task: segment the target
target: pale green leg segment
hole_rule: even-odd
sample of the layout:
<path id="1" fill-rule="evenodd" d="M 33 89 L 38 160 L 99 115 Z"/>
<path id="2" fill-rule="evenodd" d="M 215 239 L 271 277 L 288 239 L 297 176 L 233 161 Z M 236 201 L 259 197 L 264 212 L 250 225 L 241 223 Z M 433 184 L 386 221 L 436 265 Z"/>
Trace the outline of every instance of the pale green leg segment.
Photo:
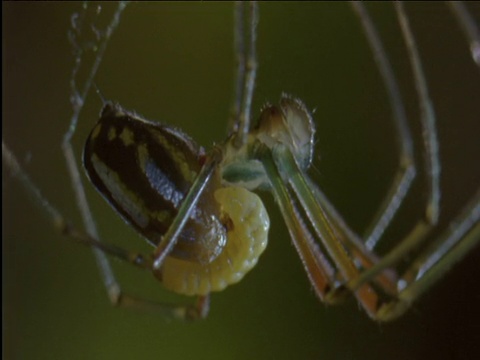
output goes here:
<path id="1" fill-rule="evenodd" d="M 359 271 L 354 264 L 353 259 L 348 253 L 338 236 L 338 232 L 329 219 L 333 217 L 332 214 L 327 214 L 326 209 L 322 208 L 320 202 L 315 196 L 306 179 L 296 162 L 290 151 L 286 146 L 279 144 L 272 151 L 273 161 L 281 173 L 280 176 L 291 185 L 307 216 L 316 234 L 318 242 L 320 241 L 335 264 L 338 267 L 341 274 L 341 281 L 345 283 L 359 276 Z M 378 297 L 369 284 L 365 284 L 354 291 L 357 298 L 367 312 L 372 318 L 376 318 L 379 301 Z M 273 184 L 274 178 L 269 174 L 270 180 Z M 308 274 L 310 269 L 306 269 Z M 265 160 L 262 160 L 266 166 Z M 285 187 L 282 182 L 281 186 Z"/>
<path id="2" fill-rule="evenodd" d="M 268 148 L 262 146 L 258 151 L 258 157 L 263 164 L 271 185 L 273 194 L 282 213 L 294 245 L 305 268 L 310 281 L 314 288 L 316 293 L 319 298 L 328 302 L 328 291 L 334 287 L 335 277 L 335 271 L 320 251 L 304 221 L 289 192 L 285 185 L 274 161 L 271 152 Z"/>

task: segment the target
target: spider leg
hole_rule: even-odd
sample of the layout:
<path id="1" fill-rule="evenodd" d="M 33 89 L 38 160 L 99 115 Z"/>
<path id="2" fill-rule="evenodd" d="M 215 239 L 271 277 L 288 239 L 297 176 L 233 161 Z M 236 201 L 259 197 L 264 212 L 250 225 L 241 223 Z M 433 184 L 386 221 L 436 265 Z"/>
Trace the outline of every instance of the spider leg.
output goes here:
<path id="1" fill-rule="evenodd" d="M 435 114 L 431 103 L 425 78 L 417 48 L 414 38 L 409 25 L 408 20 L 401 3 L 395 3 L 396 10 L 403 36 L 407 45 L 410 61 L 413 69 L 414 79 L 420 104 L 421 116 L 420 118 L 423 129 L 423 136 L 425 152 L 425 167 L 427 178 L 428 199 L 426 203 L 426 208 L 424 217 L 415 224 L 409 234 L 396 246 L 383 256 L 381 261 L 371 268 L 367 270 L 357 279 L 357 283 L 352 285 L 354 287 L 373 278 L 378 273 L 382 270 L 396 264 L 407 254 L 420 245 L 426 238 L 429 232 L 438 221 L 439 212 L 440 192 L 439 182 L 440 178 L 440 168 L 437 133 L 435 125 Z M 377 242 L 370 242 L 372 238 L 366 241 L 367 248 L 371 249 Z M 400 186 L 398 189 L 404 198 L 407 189 L 402 189 Z"/>
<path id="2" fill-rule="evenodd" d="M 384 232 L 392 220 L 409 190 L 416 173 L 414 158 L 414 150 L 412 136 L 408 125 L 404 106 L 398 86 L 397 82 L 378 33 L 366 9 L 361 2 L 355 1 L 351 3 L 354 11 L 359 18 L 369 44 L 386 88 L 392 110 L 392 115 L 397 131 L 397 145 L 399 149 L 399 163 L 398 168 L 390 187 L 374 217 L 372 222 L 367 228 L 365 236 L 365 241 L 367 248 L 373 249 Z"/>
<path id="3" fill-rule="evenodd" d="M 257 150 L 257 156 L 263 164 L 273 190 L 274 196 L 280 208 L 294 244 L 317 296 L 322 300 L 328 303 L 335 303 L 345 294 L 343 285 L 347 282 L 358 277 L 359 272 L 350 254 L 337 236 L 337 232 L 325 210 L 317 200 L 302 172 L 298 167 L 290 151 L 284 145 L 278 145 L 272 151 L 265 146 L 260 146 Z M 369 284 L 364 284 L 355 290 L 355 295 L 370 317 L 375 318 L 381 301 L 375 289 Z M 287 188 L 287 182 L 291 185 L 303 209 L 298 208 L 292 195 Z M 325 252 L 321 250 L 315 240 L 318 240 L 325 250 Z M 307 222 L 313 230 L 313 234 L 309 229 Z M 327 255 L 331 260 L 327 260 Z"/>
<path id="4" fill-rule="evenodd" d="M 194 181 L 187 194 L 183 200 L 173 221 L 157 246 L 154 252 L 154 259 L 153 268 L 157 270 L 160 269 L 166 257 L 171 251 L 175 245 L 179 236 L 197 203 L 212 175 L 215 171 L 222 158 L 222 154 L 220 148 L 214 148 L 200 172 Z"/>
<path id="5" fill-rule="evenodd" d="M 245 4 L 241 2 L 235 2 L 235 8 L 234 45 L 235 47 L 236 69 L 234 97 L 232 113 L 228 126 L 228 134 L 236 133 L 234 144 L 239 149 L 245 142 L 250 128 L 251 114 L 251 108 L 257 69 L 256 48 L 256 28 L 259 16 L 258 11 L 258 4 L 254 1 L 248 3 L 247 32 L 244 31 L 245 23 Z M 245 45 L 245 37 L 249 40 Z"/>
<path id="6" fill-rule="evenodd" d="M 352 2 L 354 9 L 361 21 L 389 95 L 399 138 L 400 152 L 399 168 L 393 182 L 372 223 L 368 228 L 365 242 L 368 249 L 373 249 L 376 245 L 406 196 L 413 180 L 416 175 L 413 144 L 410 132 L 408 128 L 403 102 L 387 56 L 377 32 L 366 10 L 360 2 Z M 411 231 L 409 238 L 413 238 L 411 246 L 404 245 L 404 251 L 398 251 L 394 261 L 419 244 L 429 231 L 438 221 L 440 194 L 439 182 L 440 176 L 440 167 L 437 132 L 435 125 L 435 114 L 428 93 L 428 89 L 415 42 L 401 3 L 395 3 L 396 9 L 402 31 L 408 50 L 414 74 L 414 79 L 420 103 L 421 116 L 420 118 L 423 129 L 423 140 L 425 156 L 425 167 L 427 178 L 428 198 L 424 218 L 418 222 Z"/>
<path id="7" fill-rule="evenodd" d="M 27 190 L 34 195 L 36 201 L 52 219 L 57 229 L 79 242 L 92 247 L 101 276 L 110 300 L 114 305 L 139 304 L 139 300 L 123 293 L 110 265 L 106 253 L 141 267 L 148 267 L 148 257 L 143 256 L 100 241 L 98 233 L 86 196 L 79 169 L 75 157 L 71 141 L 76 129 L 80 113 L 92 86 L 96 74 L 103 57 L 108 41 L 119 23 L 121 14 L 127 3 L 121 2 L 99 41 L 99 49 L 95 56 L 93 64 L 89 71 L 87 76 L 80 90 L 78 86 L 77 79 L 84 54 L 84 50 L 77 37 L 78 30 L 75 26 L 70 34 L 70 38 L 76 59 L 70 81 L 71 93 L 72 114 L 69 127 L 63 138 L 62 145 L 63 152 L 77 202 L 78 207 L 84 223 L 86 234 L 69 225 L 58 210 L 51 205 L 21 167 L 13 155 L 3 143 L 2 146 L 3 159 L 9 165 L 13 172 L 21 181 Z"/>
<path id="8" fill-rule="evenodd" d="M 480 239 L 480 189 L 472 200 L 452 223 L 447 231 L 415 260 L 398 282 L 389 272 L 373 272 L 366 278 L 356 265 L 355 261 L 361 261 L 362 267 L 371 265 L 375 268 L 376 258 L 356 243 L 356 239 L 349 237 L 348 229 L 344 229 L 343 220 L 335 213 L 331 211 L 331 206 L 322 199 L 319 191 L 311 190 L 316 188 L 300 170 L 289 150 L 280 145 L 271 152 L 267 150 L 260 150 L 259 154 L 271 183 L 275 197 L 281 209 L 295 245 L 299 253 L 310 280 L 320 299 L 332 303 L 338 299 L 343 285 L 353 291 L 359 302 L 373 319 L 381 321 L 390 321 L 403 314 L 415 299 L 431 286 L 449 269 L 474 247 Z M 305 214 L 303 218 L 292 196 L 281 178 L 287 179 L 298 199 Z M 309 231 L 305 221 L 307 217 L 315 235 Z M 324 254 L 313 240 L 318 240 L 325 250 Z M 337 269 L 341 276 L 336 275 Z"/>
<path id="9" fill-rule="evenodd" d="M 227 126 L 227 134 L 229 135 L 238 131 L 240 112 L 240 108 L 242 103 L 245 79 L 245 69 L 246 57 L 244 33 L 244 5 L 240 2 L 236 2 L 234 6 L 234 41 L 235 69 L 234 92 L 234 97 L 230 117 Z"/>
<path id="10" fill-rule="evenodd" d="M 438 281 L 455 264 L 468 254 L 480 242 L 480 188 L 474 197 L 461 212 L 445 231 L 422 253 L 416 258 L 401 278 L 398 283 L 399 292 L 396 300 L 390 302 L 383 305 L 379 311 L 378 316 L 381 320 L 392 320 L 403 314 L 413 302 Z"/>
<path id="11" fill-rule="evenodd" d="M 110 38 L 119 24 L 121 15 L 127 4 L 124 2 L 120 2 L 107 27 L 100 31 L 90 24 L 90 27 L 102 34 L 98 39 L 98 50 L 94 57 L 93 63 L 79 89 L 78 79 L 83 58 L 85 57 L 86 49 L 80 37 L 83 28 L 87 6 L 83 8 L 80 17 L 80 22 L 72 21 L 72 28 L 69 33 L 69 37 L 75 57 L 75 65 L 72 71 L 70 79 L 72 113 L 68 129 L 64 135 L 62 143 L 62 149 L 80 213 L 87 233 L 80 242 L 98 244 L 92 247 L 99 270 L 110 300 L 115 303 L 117 296 L 120 292 L 120 288 L 107 258 L 104 253 L 107 249 L 101 250 L 100 245 L 104 246 L 99 240 L 98 232 L 87 201 L 83 185 L 71 142 L 76 129 L 79 117 L 86 99 L 90 91 Z M 10 166 L 26 188 L 33 194 L 36 200 L 52 218 L 57 226 L 64 232 L 69 228 L 59 212 L 50 204 L 22 169 L 11 152 L 2 151 L 10 156 Z"/>
<path id="12" fill-rule="evenodd" d="M 440 193 L 439 188 L 439 175 L 440 169 L 438 151 L 438 144 L 435 126 L 435 117 L 428 94 L 426 84 L 414 41 L 401 7 L 396 7 L 404 36 L 410 51 L 410 59 L 414 68 L 415 81 L 422 109 L 421 123 L 424 129 L 424 143 L 426 155 L 425 166 L 428 180 L 429 198 L 426 205 L 425 218 L 419 221 L 401 243 L 379 260 L 372 251 L 404 200 L 416 175 L 413 151 L 413 142 L 407 122 L 403 102 L 387 56 L 376 30 L 362 3 L 354 2 L 353 6 L 361 21 L 389 95 L 399 140 L 398 144 L 400 151 L 399 167 L 390 188 L 375 217 L 367 236 L 363 242 L 348 226 L 323 194 L 308 177 L 302 174 L 303 180 L 299 184 L 306 182 L 309 192 L 297 194 L 300 200 L 307 199 L 315 199 L 323 209 L 324 219 L 311 219 L 313 225 L 330 222 L 331 230 L 324 229 L 316 233 L 322 241 L 328 231 L 334 231 L 335 235 L 327 236 L 327 243 L 335 245 L 328 251 L 333 257 L 333 262 L 341 267 L 345 265 L 343 279 L 348 282 L 348 287 L 355 292 L 364 283 L 374 280 L 388 294 L 396 296 L 396 275 L 387 268 L 395 264 L 422 242 L 438 219 Z M 351 259 L 342 255 L 341 247 L 345 247 L 351 258 L 355 259 L 357 268 L 364 270 L 360 273 L 351 269 Z M 277 163 L 280 167 L 289 162 L 294 166 L 294 161 L 281 154 Z M 291 168 L 294 174 L 301 174 L 300 170 Z M 306 210 L 307 214 L 318 213 L 318 209 L 314 211 Z M 296 178 L 292 176 L 289 181 Z"/>
<path id="13" fill-rule="evenodd" d="M 480 31 L 473 18 L 466 8 L 463 2 L 459 1 L 449 1 L 448 4 L 450 7 L 452 12 L 457 18 L 459 23 L 462 28 L 469 43 L 472 56 L 472 58 L 477 65 L 480 66 Z"/>
<path id="14" fill-rule="evenodd" d="M 323 193 L 309 177 L 304 174 L 304 178 L 314 197 L 324 211 L 335 232 L 336 237 L 347 250 L 351 257 L 354 261 L 357 268 L 363 270 L 371 268 L 380 262 L 380 258 L 372 251 L 367 249 L 361 238 L 350 229 L 348 225 Z M 373 280 L 383 291 L 391 296 L 395 296 L 397 292 L 396 284 L 397 282 L 397 275 L 392 269 L 384 269 L 375 276 Z M 345 285 L 354 291 L 353 282 Z"/>
<path id="15" fill-rule="evenodd" d="M 206 317 L 208 312 L 209 300 L 209 296 L 199 296 L 195 304 L 190 304 L 184 305 L 155 302 L 139 298 L 124 292 L 116 280 L 107 258 L 106 254 L 117 258 L 143 269 L 152 270 L 153 264 L 151 257 L 137 252 L 127 250 L 112 244 L 101 241 L 94 237 L 86 233 L 79 230 L 70 224 L 63 216 L 44 196 L 40 190 L 33 182 L 28 175 L 20 165 L 15 157 L 6 144 L 2 143 L 2 156 L 3 162 L 9 169 L 14 176 L 21 182 L 24 187 L 32 196 L 34 200 L 53 223 L 55 228 L 64 235 L 75 241 L 90 247 L 98 254 L 101 260 L 100 269 L 105 287 L 108 293 L 108 297 L 113 305 L 122 307 L 135 308 L 145 310 L 154 310 L 160 313 L 167 318 L 173 318 L 183 320 L 192 320 Z M 102 266 L 104 261 L 107 266 Z"/>
<path id="16" fill-rule="evenodd" d="M 458 217 L 442 235 L 422 253 L 417 257 L 397 283 L 398 295 L 393 299 L 382 304 L 375 316 L 380 320 L 391 320 L 401 315 L 410 305 L 417 298 L 437 281 L 453 264 L 461 259 L 480 239 L 480 190 Z M 408 49 L 421 109 L 421 122 L 423 129 L 425 155 L 425 166 L 427 177 L 428 198 L 424 218 L 419 221 L 405 239 L 404 239 L 373 266 L 365 271 L 348 285 L 354 290 L 375 278 L 381 271 L 396 264 L 423 241 L 432 228 L 438 222 L 440 194 L 439 182 L 440 166 L 438 151 L 438 143 L 435 124 L 435 116 L 428 92 L 424 74 L 415 42 L 402 3 L 395 3 L 397 14 L 405 41 Z M 377 243 L 370 238 L 366 241 L 367 248 L 372 248 Z M 362 20 L 368 20 L 366 13 L 361 15 Z M 370 39 L 372 43 L 373 36 L 369 34 Z M 357 5 L 361 12 L 361 5 Z"/>
<path id="17" fill-rule="evenodd" d="M 78 230 L 69 224 L 55 207 L 51 205 L 21 167 L 13 154 L 6 145 L 2 143 L 2 153 L 3 161 L 31 194 L 35 200 L 49 217 L 60 232 L 72 239 L 85 245 L 90 246 L 93 250 L 100 273 L 109 298 L 113 305 L 140 308 L 153 308 L 167 317 L 182 319 L 192 319 L 205 317 L 208 311 L 208 297 L 200 297 L 196 305 L 177 305 L 152 302 L 124 293 L 116 279 L 106 254 L 113 256 L 142 268 L 153 270 L 152 261 L 150 257 L 115 246 L 101 241 L 87 200 L 71 141 L 76 129 L 80 113 L 92 86 L 95 76 L 103 57 L 108 41 L 119 23 L 121 14 L 126 6 L 126 2 L 120 2 L 108 26 L 102 31 L 97 30 L 100 35 L 98 46 L 98 50 L 95 54 L 93 63 L 80 90 L 78 82 L 79 70 L 85 51 L 78 37 L 80 33 L 79 24 L 75 21 L 70 37 L 75 56 L 75 65 L 70 79 L 71 91 L 72 114 L 69 127 L 63 138 L 62 147 L 63 152 L 80 213 L 87 233 Z M 83 11 L 87 11 L 84 6 Z"/>
<path id="18" fill-rule="evenodd" d="M 335 278 L 335 270 L 331 264 L 320 250 L 315 242 L 312 234 L 303 220 L 302 217 L 282 179 L 281 175 L 276 165 L 269 149 L 263 148 L 259 150 L 258 155 L 263 164 L 268 177 L 269 177 L 275 199 L 281 211 L 285 221 L 293 243 L 299 255 L 316 294 L 322 301 L 326 301 L 328 292 L 336 287 Z"/>
<path id="19" fill-rule="evenodd" d="M 461 259 L 480 239 L 480 187 L 474 196 L 464 208 L 450 224 L 446 230 L 424 251 L 412 262 L 401 278 L 399 284 L 400 298 L 407 298 L 411 301 L 422 293 L 429 287 L 455 263 Z"/>

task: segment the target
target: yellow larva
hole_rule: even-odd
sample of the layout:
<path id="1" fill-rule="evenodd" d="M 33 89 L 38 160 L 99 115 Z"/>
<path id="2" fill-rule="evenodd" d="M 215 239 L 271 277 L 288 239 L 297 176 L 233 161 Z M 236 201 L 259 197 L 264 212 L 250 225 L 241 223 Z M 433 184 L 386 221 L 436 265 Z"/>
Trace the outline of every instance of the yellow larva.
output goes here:
<path id="1" fill-rule="evenodd" d="M 180 294 L 189 295 L 205 295 L 214 291 L 220 291 L 229 285 L 240 281 L 248 271 L 254 267 L 259 257 L 266 247 L 268 238 L 269 220 L 265 207 L 257 195 L 243 188 L 237 187 L 227 187 L 216 190 L 215 199 L 220 205 L 223 213 L 231 219 L 233 225 L 227 235 L 227 242 L 220 255 L 210 263 L 205 264 L 177 259 L 172 257 L 167 257 L 162 267 L 162 282 L 167 289 Z"/>

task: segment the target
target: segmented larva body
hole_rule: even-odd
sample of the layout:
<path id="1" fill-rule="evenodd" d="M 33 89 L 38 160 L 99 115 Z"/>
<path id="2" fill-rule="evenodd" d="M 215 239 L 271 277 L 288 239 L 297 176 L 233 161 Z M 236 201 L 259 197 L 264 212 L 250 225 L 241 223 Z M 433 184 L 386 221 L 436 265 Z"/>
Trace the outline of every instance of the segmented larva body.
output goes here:
<path id="1" fill-rule="evenodd" d="M 219 256 L 209 263 L 203 264 L 199 262 L 193 262 L 171 257 L 166 258 L 161 270 L 162 276 L 162 282 L 167 289 L 180 294 L 189 295 L 205 295 L 214 291 L 220 291 L 229 285 L 240 281 L 245 275 L 250 270 L 255 266 L 259 257 L 266 247 L 268 238 L 269 220 L 267 212 L 260 198 L 255 194 L 241 187 L 225 187 L 215 191 L 215 199 L 221 205 L 221 210 L 231 221 L 228 231 L 226 244 Z"/>

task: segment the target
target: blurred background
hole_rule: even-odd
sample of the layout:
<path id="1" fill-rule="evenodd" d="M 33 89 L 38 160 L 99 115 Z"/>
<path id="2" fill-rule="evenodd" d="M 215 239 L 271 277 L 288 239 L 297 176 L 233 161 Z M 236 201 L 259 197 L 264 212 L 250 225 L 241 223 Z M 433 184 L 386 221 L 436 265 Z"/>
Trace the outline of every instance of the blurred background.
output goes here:
<path id="1" fill-rule="evenodd" d="M 164 321 L 158 314 L 112 308 L 108 301 L 90 250 L 60 236 L 4 167 L 2 176 L 3 350 L 4 359 L 192 359 L 425 359 L 469 359 L 480 352 L 480 290 L 478 286 L 480 251 L 478 247 L 414 305 L 410 312 L 396 322 L 381 325 L 370 320 L 352 298 L 336 308 L 321 305 L 313 293 L 271 195 L 263 194 L 271 219 L 270 244 L 256 268 L 238 284 L 212 296 L 209 319 L 191 324 Z M 283 91 L 301 98 L 314 113 L 317 128 L 315 164 L 310 173 L 356 232 L 364 232 L 388 187 L 397 165 L 395 132 L 385 91 L 362 31 L 347 3 L 261 3 L 258 30 L 259 69 L 253 108 L 254 119 L 263 103 L 277 101 Z M 110 41 L 95 83 L 105 96 L 147 117 L 180 127 L 207 149 L 224 138 L 233 90 L 233 8 L 231 3 L 133 3 L 124 11 L 120 25 Z M 76 224 L 81 224 L 59 144 L 71 116 L 69 82 L 74 60 L 67 36 L 73 13 L 80 11 L 81 3 L 29 2 L 3 2 L 3 137 L 46 196 Z M 440 228 L 444 228 L 480 185 L 480 115 L 480 71 L 471 60 L 467 44 L 454 18 L 443 3 L 417 3 L 406 6 L 419 46 L 437 116 L 443 168 Z M 418 160 L 422 160 L 417 102 L 409 64 L 391 4 L 375 4 L 368 6 L 381 33 L 400 84 L 415 141 Z M 130 249 L 148 250 L 142 239 L 126 226 L 87 183 L 87 190 L 102 237 Z M 151 275 L 113 260 L 124 289 L 151 299 L 178 299 L 164 291 Z M 422 171 L 411 194 L 386 238 L 385 247 L 397 243 L 423 211 L 425 192 Z M 79 160 L 84 139 L 97 119 L 102 103 L 93 90 L 87 99 L 73 143 Z M 468 6 L 480 24 L 480 7 L 477 2 Z M 102 3 L 104 19 L 109 19 L 113 6 Z"/>

